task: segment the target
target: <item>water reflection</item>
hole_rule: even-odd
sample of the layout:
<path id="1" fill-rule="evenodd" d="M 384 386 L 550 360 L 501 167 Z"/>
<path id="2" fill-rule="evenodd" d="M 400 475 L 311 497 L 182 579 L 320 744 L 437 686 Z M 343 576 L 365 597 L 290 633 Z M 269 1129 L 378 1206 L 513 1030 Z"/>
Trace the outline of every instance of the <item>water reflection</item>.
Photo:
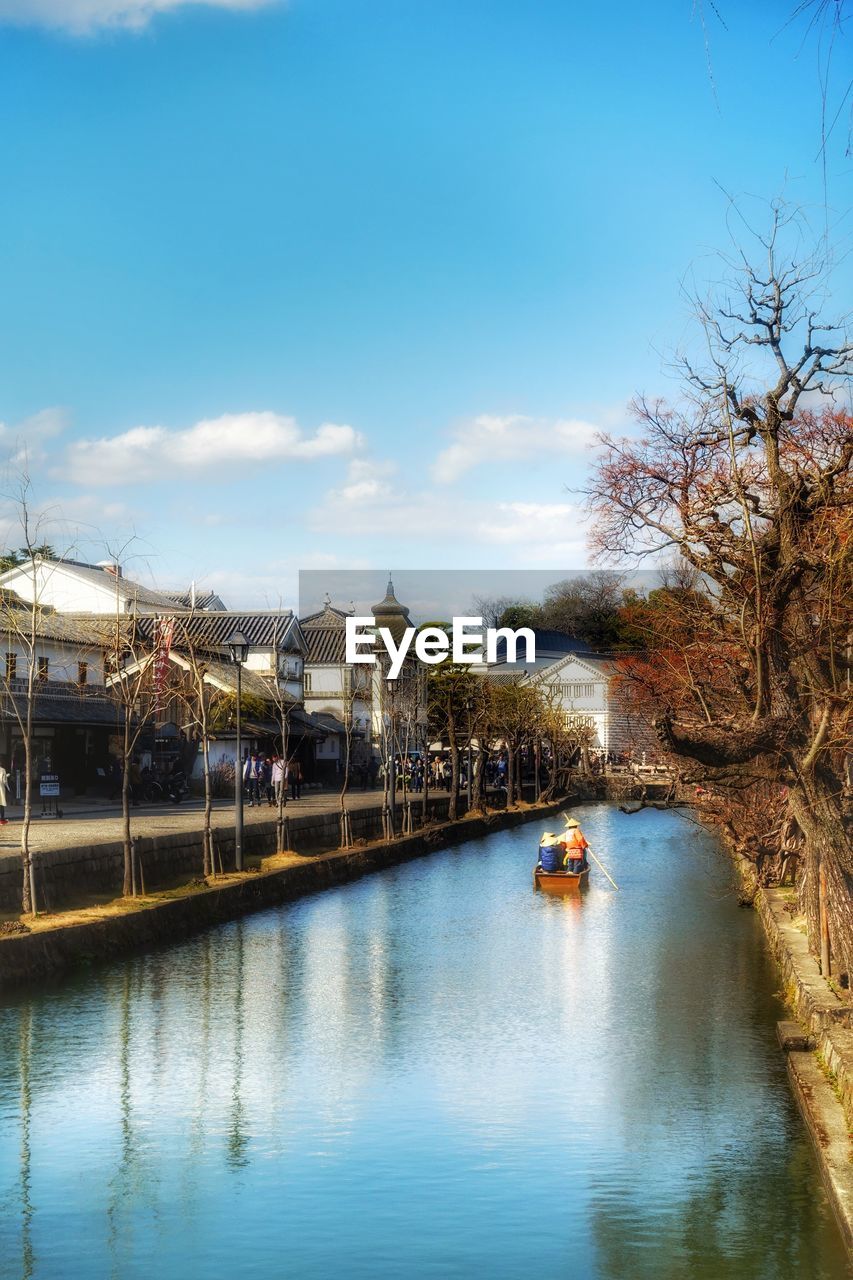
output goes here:
<path id="1" fill-rule="evenodd" d="M 845 1262 L 773 1039 L 774 984 L 755 921 L 720 893 L 726 870 L 707 839 L 664 813 L 629 819 L 603 806 L 588 810 L 584 825 L 623 888 L 617 895 L 599 876 L 583 899 L 535 894 L 530 879 L 537 832 L 520 828 L 211 932 L 182 945 L 96 971 L 11 1004 L 0 1013 L 0 1271 L 13 1276 L 177 1276 L 210 1273 L 376 1276 L 766 1276 L 846 1275 Z"/>
<path id="2" fill-rule="evenodd" d="M 20 1207 L 22 1276 L 27 1280 L 34 1274 L 34 1255 L 32 1235 L 33 1206 L 31 1196 L 31 1113 L 32 1101 L 30 1077 L 32 1012 L 27 1006 L 20 1019 Z"/>

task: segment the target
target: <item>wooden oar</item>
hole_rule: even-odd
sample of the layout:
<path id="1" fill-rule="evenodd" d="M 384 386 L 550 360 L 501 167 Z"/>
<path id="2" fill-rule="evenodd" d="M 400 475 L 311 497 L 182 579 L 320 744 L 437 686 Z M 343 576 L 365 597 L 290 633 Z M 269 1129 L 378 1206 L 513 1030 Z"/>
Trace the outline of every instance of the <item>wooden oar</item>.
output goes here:
<path id="1" fill-rule="evenodd" d="M 587 846 L 586 852 L 591 856 L 613 886 L 618 891 L 619 887 L 590 848 Z M 568 815 L 563 814 L 564 821 L 567 825 L 571 819 Z"/>
<path id="2" fill-rule="evenodd" d="M 619 890 L 619 887 L 590 848 L 587 846 L 587 853 L 596 863 L 603 872 L 615 889 Z"/>

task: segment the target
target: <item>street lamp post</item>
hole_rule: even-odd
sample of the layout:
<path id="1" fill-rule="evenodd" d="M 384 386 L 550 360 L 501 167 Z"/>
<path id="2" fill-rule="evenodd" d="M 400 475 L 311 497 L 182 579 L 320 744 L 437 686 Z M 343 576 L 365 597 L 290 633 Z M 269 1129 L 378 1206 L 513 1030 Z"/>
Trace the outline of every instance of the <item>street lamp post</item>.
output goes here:
<path id="1" fill-rule="evenodd" d="M 243 869 L 243 772 L 241 729 L 241 707 L 242 667 L 248 657 L 250 646 L 244 634 L 236 630 L 226 641 L 231 661 L 236 667 L 237 704 L 236 709 L 236 749 L 235 782 L 235 870 L 240 873 Z"/>
<path id="2" fill-rule="evenodd" d="M 472 765 L 472 721 L 473 701 L 469 697 L 466 702 L 466 708 L 468 715 L 468 734 L 467 757 L 467 810 L 470 814 L 472 808 L 473 792 Z"/>

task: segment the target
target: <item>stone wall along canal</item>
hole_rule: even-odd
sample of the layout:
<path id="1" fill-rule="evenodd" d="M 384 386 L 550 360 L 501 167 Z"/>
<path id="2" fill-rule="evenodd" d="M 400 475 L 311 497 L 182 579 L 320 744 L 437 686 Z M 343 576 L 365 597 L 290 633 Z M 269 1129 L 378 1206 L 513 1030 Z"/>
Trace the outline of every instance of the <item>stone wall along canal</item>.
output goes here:
<path id="1" fill-rule="evenodd" d="M 737 909 L 729 865 L 710 837 L 672 813 L 649 811 L 630 818 L 603 804 L 580 810 L 586 832 L 622 888 L 615 894 L 596 870 L 584 901 L 547 898 L 531 889 L 536 825 L 500 833 L 222 927 L 184 943 L 90 971 L 7 1000 L 0 1015 L 0 1275 L 44 1278 L 221 1276 L 366 1277 L 718 1277 L 817 1278 L 847 1275 L 846 1260 L 775 1040 L 775 978 L 755 915 Z"/>

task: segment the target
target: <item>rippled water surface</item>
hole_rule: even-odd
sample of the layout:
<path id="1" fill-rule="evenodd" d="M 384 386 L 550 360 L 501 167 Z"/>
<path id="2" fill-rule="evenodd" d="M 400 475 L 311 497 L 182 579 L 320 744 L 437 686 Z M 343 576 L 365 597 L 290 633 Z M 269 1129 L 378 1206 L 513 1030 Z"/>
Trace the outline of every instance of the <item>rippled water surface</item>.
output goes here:
<path id="1" fill-rule="evenodd" d="M 657 1277 L 831 1277 L 847 1275 L 844 1255 L 775 1043 L 774 977 L 755 916 L 735 907 L 728 866 L 708 837 L 674 814 L 649 811 L 630 818 L 603 804 L 580 812 L 592 844 L 622 887 L 616 894 L 596 870 L 583 901 L 535 894 L 530 880 L 539 827 L 520 827 L 218 929 L 180 946 L 98 969 L 6 1005 L 0 1014 L 0 1275 L 18 1277 L 396 1277 Z"/>

